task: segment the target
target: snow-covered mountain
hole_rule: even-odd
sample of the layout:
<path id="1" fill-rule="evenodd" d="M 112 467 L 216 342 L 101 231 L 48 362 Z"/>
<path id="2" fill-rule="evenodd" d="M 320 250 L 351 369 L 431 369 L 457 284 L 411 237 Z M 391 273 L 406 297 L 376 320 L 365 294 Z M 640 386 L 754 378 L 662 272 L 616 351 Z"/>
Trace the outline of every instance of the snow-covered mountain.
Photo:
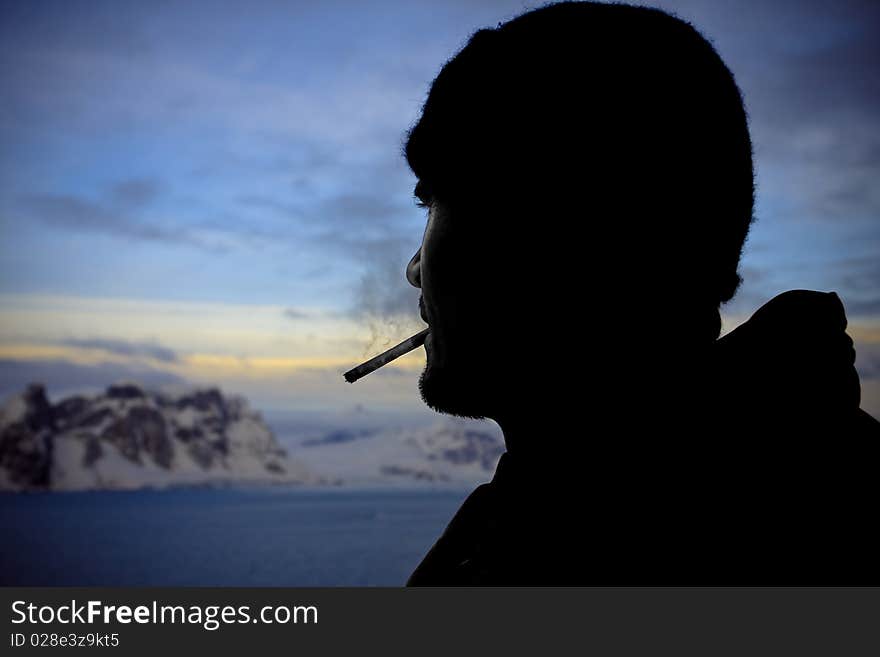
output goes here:
<path id="1" fill-rule="evenodd" d="M 339 428 L 307 437 L 299 442 L 296 453 L 312 468 L 328 477 L 348 485 L 410 486 L 414 484 L 469 486 L 490 480 L 504 448 L 503 439 L 497 425 L 447 418 L 428 426 L 404 428 Z"/>
<path id="2" fill-rule="evenodd" d="M 32 385 L 0 406 L 0 490 L 59 490 L 128 489 L 221 483 L 292 483 L 395 487 L 426 486 L 469 486 L 490 480 L 504 447 L 499 428 L 489 423 L 446 418 L 431 424 L 407 424 L 365 413 L 326 419 L 304 432 L 282 430 L 285 444 L 298 458 L 290 458 L 260 414 L 250 409 L 244 398 L 224 396 L 216 387 L 150 390 L 134 383 L 119 383 L 96 395 L 75 395 L 51 404 L 42 385 Z"/>
<path id="3" fill-rule="evenodd" d="M 286 454 L 258 412 L 252 411 L 242 397 L 225 397 L 215 388 L 178 391 L 148 391 L 133 383 L 111 385 L 102 395 L 70 397 L 51 405 L 42 385 L 31 385 L 21 394 L 8 399 L 0 411 L 0 490 L 46 490 L 123 489 L 235 482 L 323 483 L 322 479 Z"/>

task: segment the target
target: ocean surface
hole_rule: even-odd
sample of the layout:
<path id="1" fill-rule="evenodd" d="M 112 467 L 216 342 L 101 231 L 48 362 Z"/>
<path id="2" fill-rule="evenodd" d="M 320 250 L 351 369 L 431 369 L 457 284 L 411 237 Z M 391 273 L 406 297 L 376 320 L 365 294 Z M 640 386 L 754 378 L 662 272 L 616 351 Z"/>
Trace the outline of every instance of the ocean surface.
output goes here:
<path id="1" fill-rule="evenodd" d="M 462 503 L 469 491 L 382 491 L 318 490 L 279 487 L 259 489 L 183 489 L 162 491 L 0 494 L 0 520 L 4 532 L 0 545 L 0 584 L 28 586 L 401 586 Z"/>

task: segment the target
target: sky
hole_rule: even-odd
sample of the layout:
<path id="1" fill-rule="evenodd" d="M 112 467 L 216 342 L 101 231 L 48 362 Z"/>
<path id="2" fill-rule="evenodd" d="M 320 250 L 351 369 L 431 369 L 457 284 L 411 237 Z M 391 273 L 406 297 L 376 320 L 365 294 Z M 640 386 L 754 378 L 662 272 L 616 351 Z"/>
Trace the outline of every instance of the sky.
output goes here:
<path id="1" fill-rule="evenodd" d="M 340 376 L 350 366 L 419 328 L 415 292 L 403 279 L 404 265 L 420 244 L 425 218 L 412 199 L 413 178 L 400 154 L 405 131 L 415 122 L 432 78 L 475 29 L 507 19 L 536 4 L 486 1 L 306 2 L 0 1 L 0 395 L 10 394 L 31 380 L 48 383 L 50 396 L 128 378 L 156 385 L 178 382 L 217 384 L 267 410 L 421 409 L 415 384 L 424 356 L 414 354 L 350 387 Z M 744 253 L 741 292 L 723 310 L 726 329 L 735 326 L 777 293 L 794 288 L 837 291 L 846 305 L 862 378 L 863 407 L 880 417 L 880 47 L 880 3 L 736 0 L 694 1 L 650 3 L 681 15 L 710 38 L 735 75 L 748 109 L 757 165 L 757 217 Z"/>

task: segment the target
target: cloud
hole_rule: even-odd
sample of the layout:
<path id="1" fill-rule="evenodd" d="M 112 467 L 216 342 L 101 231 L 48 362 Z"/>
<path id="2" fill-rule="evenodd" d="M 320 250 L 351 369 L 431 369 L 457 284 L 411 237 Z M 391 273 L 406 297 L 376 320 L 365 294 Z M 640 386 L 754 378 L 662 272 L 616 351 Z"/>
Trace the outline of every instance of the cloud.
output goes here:
<path id="1" fill-rule="evenodd" d="M 850 318 L 859 316 L 872 317 L 880 316 L 880 297 L 873 297 L 875 298 L 863 299 L 858 298 L 846 301 L 845 305 L 847 313 Z"/>
<path id="2" fill-rule="evenodd" d="M 321 205 L 319 211 L 321 217 L 331 219 L 338 227 L 354 227 L 360 225 L 377 226 L 386 227 L 394 223 L 393 219 L 398 218 L 403 214 L 412 215 L 412 207 L 403 205 L 385 196 L 378 196 L 366 193 L 344 193 L 330 199 Z"/>
<path id="3" fill-rule="evenodd" d="M 225 232 L 213 230 L 206 226 L 203 230 L 164 225 L 158 222 L 138 220 L 109 203 L 96 201 L 80 195 L 62 194 L 31 194 L 18 197 L 17 211 L 27 221 L 36 220 L 50 226 L 73 232 L 86 232 L 106 235 L 122 239 L 192 246 L 214 252 L 222 252 L 238 242 L 235 238 L 229 239 Z"/>
<path id="4" fill-rule="evenodd" d="M 284 309 L 283 313 L 286 318 L 294 320 L 304 319 L 308 319 L 312 317 L 312 313 L 292 307 L 287 307 L 289 308 Z"/>
<path id="5" fill-rule="evenodd" d="M 138 208 L 146 206 L 158 198 L 160 190 L 160 186 L 157 180 L 150 178 L 135 178 L 117 182 L 111 187 L 110 194 L 113 200 L 123 207 L 132 208 Z"/>
<path id="6" fill-rule="evenodd" d="M 183 237 L 179 231 L 172 231 L 156 226 L 133 221 L 102 204 L 77 195 L 49 194 L 36 194 L 21 197 L 19 205 L 28 215 L 50 225 L 71 230 L 105 233 L 122 237 L 156 241 L 180 241 Z"/>
<path id="7" fill-rule="evenodd" d="M 880 349 L 872 349 L 859 346 L 857 349 L 857 360 L 856 364 L 860 377 L 863 381 L 875 379 L 880 379 Z"/>
<path id="8" fill-rule="evenodd" d="M 0 397 L 4 398 L 20 392 L 31 383 L 43 383 L 52 397 L 64 393 L 83 390 L 102 389 L 115 382 L 123 380 L 133 380 L 148 386 L 156 386 L 186 382 L 183 378 L 168 372 L 146 367 L 132 367 L 114 363 L 103 363 L 92 365 L 79 364 L 63 360 L 37 360 L 33 361 L 0 359 Z"/>
<path id="9" fill-rule="evenodd" d="M 832 278 L 839 289 L 844 291 L 843 300 L 849 318 L 880 318 L 880 253 L 876 256 L 867 256 L 842 259 L 836 263 L 831 272 Z"/>
<path id="10" fill-rule="evenodd" d="M 61 344 L 78 348 L 99 350 L 112 354 L 131 357 L 149 358 L 166 363 L 175 363 L 180 361 L 177 353 L 173 350 L 151 342 L 134 342 L 117 339 L 92 338 L 90 339 L 71 339 L 62 341 Z"/>
<path id="11" fill-rule="evenodd" d="M 286 218 L 296 218 L 302 214 L 302 209 L 299 205 L 281 200 L 278 197 L 267 194 L 262 195 L 252 194 L 242 194 L 236 200 L 237 203 L 246 208 L 259 211 L 267 210 Z"/>
<path id="12" fill-rule="evenodd" d="M 774 204 L 774 212 L 785 212 L 791 220 L 815 219 L 827 221 L 863 220 L 880 214 L 880 192 L 876 183 L 880 173 L 880 50 L 875 46 L 880 33 L 880 7 L 877 3 L 843 2 L 818 4 L 798 3 L 756 7 L 757 18 L 764 14 L 766 28 L 749 25 L 749 32 L 767 28 L 777 33 L 764 47 L 749 50 L 742 38 L 728 62 L 743 87 L 749 111 L 759 173 L 759 195 Z M 738 37 L 726 34 L 728 43 Z"/>

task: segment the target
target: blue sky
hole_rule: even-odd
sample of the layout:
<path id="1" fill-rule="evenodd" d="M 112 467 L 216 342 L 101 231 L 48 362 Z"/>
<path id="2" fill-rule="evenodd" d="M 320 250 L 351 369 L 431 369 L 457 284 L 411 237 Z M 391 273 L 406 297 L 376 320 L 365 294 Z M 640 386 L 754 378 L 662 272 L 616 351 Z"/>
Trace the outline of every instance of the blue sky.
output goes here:
<path id="1" fill-rule="evenodd" d="M 403 266 L 420 241 L 425 217 L 412 203 L 413 179 L 400 155 L 402 135 L 415 120 L 431 79 L 474 29 L 511 17 L 530 5 L 520 2 L 44 2 L 0 2 L 0 373 L 5 393 L 31 377 L 93 385 L 95 368 L 152 379 L 212 380 L 253 397 L 257 405 L 350 406 L 360 403 L 415 407 L 416 356 L 388 374 L 339 390 L 339 372 L 365 354 L 417 327 L 415 296 L 403 280 Z M 866 407 L 880 412 L 880 156 L 880 6 L 870 2 L 740 2 L 662 2 L 709 36 L 739 80 L 749 111 L 758 171 L 758 216 L 743 259 L 745 286 L 724 313 L 732 326 L 776 293 L 792 288 L 837 290 L 847 306 L 859 354 Z"/>

